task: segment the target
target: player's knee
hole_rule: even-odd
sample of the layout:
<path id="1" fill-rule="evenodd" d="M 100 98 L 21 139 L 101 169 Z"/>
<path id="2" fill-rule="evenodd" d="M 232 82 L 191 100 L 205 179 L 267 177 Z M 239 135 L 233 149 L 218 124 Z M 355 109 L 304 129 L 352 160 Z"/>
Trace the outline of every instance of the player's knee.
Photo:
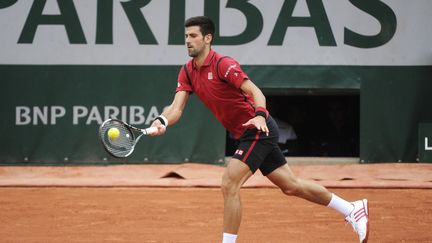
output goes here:
<path id="1" fill-rule="evenodd" d="M 292 196 L 297 196 L 301 193 L 300 192 L 297 188 L 290 188 L 288 189 L 283 189 L 282 191 L 285 195 Z"/>
<path id="2" fill-rule="evenodd" d="M 298 180 L 299 179 L 293 179 L 293 180 L 282 188 L 281 189 L 283 193 L 289 196 L 297 196 L 301 195 L 302 191 L 302 189 L 301 185 Z"/>
<path id="3" fill-rule="evenodd" d="M 230 180 L 224 177 L 222 180 L 221 186 L 221 190 L 223 194 L 224 197 L 234 196 L 234 195 L 238 194 L 239 190 L 239 187 L 234 183 Z"/>

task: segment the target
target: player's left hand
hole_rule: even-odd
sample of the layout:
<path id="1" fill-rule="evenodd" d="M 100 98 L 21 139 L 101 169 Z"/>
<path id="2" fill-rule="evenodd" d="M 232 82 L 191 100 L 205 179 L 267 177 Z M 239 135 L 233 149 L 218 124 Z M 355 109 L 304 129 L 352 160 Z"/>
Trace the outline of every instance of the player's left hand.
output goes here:
<path id="1" fill-rule="evenodd" d="M 262 116 L 256 116 L 245 123 L 241 125 L 246 127 L 252 125 L 256 127 L 259 131 L 265 132 L 268 137 L 269 133 L 269 130 L 266 124 L 266 119 Z"/>

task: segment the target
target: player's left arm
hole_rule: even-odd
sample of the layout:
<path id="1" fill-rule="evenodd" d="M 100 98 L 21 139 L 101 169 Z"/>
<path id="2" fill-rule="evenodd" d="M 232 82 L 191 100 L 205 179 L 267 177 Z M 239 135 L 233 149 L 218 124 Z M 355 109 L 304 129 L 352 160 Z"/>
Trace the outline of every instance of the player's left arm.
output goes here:
<path id="1" fill-rule="evenodd" d="M 266 108 L 266 99 L 263 93 L 262 92 L 251 80 L 248 79 L 244 81 L 240 87 L 241 90 L 250 96 L 251 96 L 255 104 L 255 106 L 265 110 Z M 256 116 L 245 123 L 242 125 L 245 126 L 253 125 L 259 130 L 260 130 L 268 135 L 269 131 L 269 130 L 266 124 L 266 117 L 265 117 L 261 115 Z"/>

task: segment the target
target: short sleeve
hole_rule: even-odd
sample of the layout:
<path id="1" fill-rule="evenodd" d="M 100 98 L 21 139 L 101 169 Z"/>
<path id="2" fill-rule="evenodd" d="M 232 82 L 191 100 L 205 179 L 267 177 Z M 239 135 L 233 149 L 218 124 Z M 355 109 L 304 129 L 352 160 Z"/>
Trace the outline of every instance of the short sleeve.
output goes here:
<path id="1" fill-rule="evenodd" d="M 244 72 L 241 68 L 240 64 L 235 60 L 229 57 L 225 57 L 225 58 L 222 57 L 219 62 L 218 67 L 219 77 L 224 80 L 232 84 L 237 88 L 241 88 L 240 87 L 245 80 L 249 79 L 249 78 Z"/>
<path id="2" fill-rule="evenodd" d="M 179 73 L 177 81 L 178 81 L 177 85 L 176 92 L 180 91 L 184 91 L 193 92 L 192 83 L 191 85 L 190 81 L 187 76 L 184 69 L 184 67 L 183 65 Z"/>

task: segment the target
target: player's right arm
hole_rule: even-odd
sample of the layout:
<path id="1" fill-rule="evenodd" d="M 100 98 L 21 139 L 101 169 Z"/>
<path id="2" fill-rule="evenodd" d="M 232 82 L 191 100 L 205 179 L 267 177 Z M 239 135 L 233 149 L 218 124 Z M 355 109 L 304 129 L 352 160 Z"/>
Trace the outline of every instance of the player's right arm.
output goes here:
<path id="1" fill-rule="evenodd" d="M 175 95 L 172 104 L 165 108 L 163 112 L 162 111 L 162 115 L 166 117 L 170 125 L 176 124 L 175 123 L 179 120 L 183 113 L 185 107 L 187 103 L 189 96 L 189 92 L 185 91 L 177 91 Z"/>
<path id="2" fill-rule="evenodd" d="M 178 122 L 178 121 L 181 117 L 190 95 L 188 91 L 178 91 L 175 95 L 173 101 L 169 106 L 165 108 L 161 115 L 167 119 L 169 125 L 172 125 Z M 166 127 L 162 125 L 161 121 L 157 119 L 152 123 L 151 127 L 155 126 L 158 127 L 158 132 L 151 135 L 156 136 L 163 135 L 166 131 Z"/>

